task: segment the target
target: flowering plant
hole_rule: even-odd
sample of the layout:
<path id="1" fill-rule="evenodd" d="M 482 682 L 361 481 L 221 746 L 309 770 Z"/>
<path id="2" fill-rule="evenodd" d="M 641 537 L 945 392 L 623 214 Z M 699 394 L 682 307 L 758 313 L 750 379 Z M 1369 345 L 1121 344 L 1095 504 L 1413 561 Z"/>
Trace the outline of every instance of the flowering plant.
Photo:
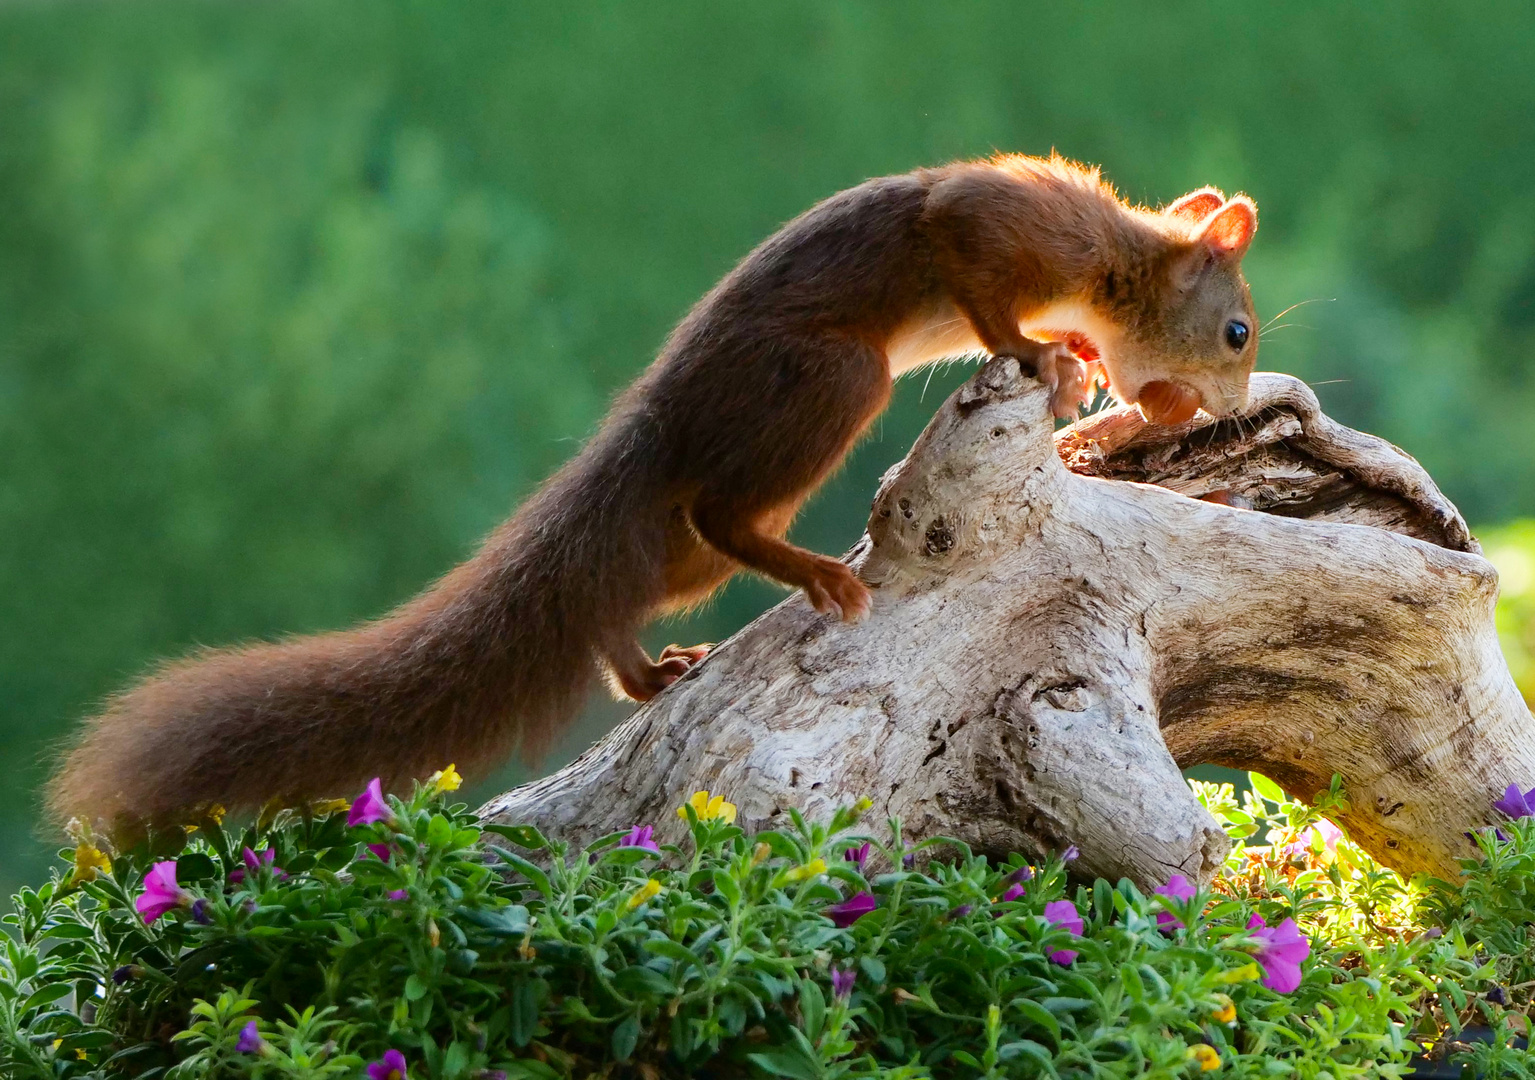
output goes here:
<path id="1" fill-rule="evenodd" d="M 1535 918 L 1535 817 L 1503 823 L 1507 839 L 1477 834 L 1482 855 L 1463 883 L 1408 885 L 1317 824 L 1345 798 L 1337 784 L 1311 807 L 1291 802 L 1260 777 L 1239 806 L 1231 788 L 1199 788 L 1238 843 L 1212 886 L 1178 880 L 1147 896 L 1127 882 L 1070 883 L 1065 855 L 995 862 L 952 840 L 905 841 L 898 820 L 860 834 L 865 802 L 813 823 L 791 810 L 785 828 L 747 835 L 720 794 L 697 794 L 668 822 L 638 823 L 575 851 L 529 828 L 488 824 L 447 800 L 457 775 L 446 769 L 401 798 L 372 785 L 354 801 L 289 811 L 236 831 L 210 815 L 192 835 L 179 830 L 118 852 L 86 834 L 62 854 L 74 866 L 19 896 L 0 970 L 0 1074 L 36 1080 L 123 1076 L 516 1080 L 617 1073 L 811 1077 L 1192 1075 L 1210 1070 L 1251 1077 L 1376 1075 L 1436 1040 L 1448 1049 L 1463 1024 L 1491 1018 L 1502 1039 L 1459 1056 L 1508 1073 L 1529 1065 L 1510 1040 L 1528 1007 L 1526 930 Z"/>

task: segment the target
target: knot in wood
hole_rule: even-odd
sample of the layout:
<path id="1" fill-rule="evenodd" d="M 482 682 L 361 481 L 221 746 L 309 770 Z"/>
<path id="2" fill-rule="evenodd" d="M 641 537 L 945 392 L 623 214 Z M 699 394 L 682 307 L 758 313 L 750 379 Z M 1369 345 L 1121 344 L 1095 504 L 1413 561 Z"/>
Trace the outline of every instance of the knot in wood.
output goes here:
<path id="1" fill-rule="evenodd" d="M 932 521 L 925 533 L 924 554 L 934 556 L 946 554 L 954 547 L 956 541 L 955 532 L 941 515 Z"/>

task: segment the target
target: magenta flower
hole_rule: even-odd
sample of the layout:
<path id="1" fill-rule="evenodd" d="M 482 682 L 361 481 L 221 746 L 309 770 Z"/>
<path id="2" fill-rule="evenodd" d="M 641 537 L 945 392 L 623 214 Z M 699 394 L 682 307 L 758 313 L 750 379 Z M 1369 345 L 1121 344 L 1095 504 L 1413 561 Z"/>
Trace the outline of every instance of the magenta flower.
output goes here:
<path id="1" fill-rule="evenodd" d="M 245 880 L 248 872 L 254 874 L 264 866 L 270 867 L 274 876 L 279 880 L 284 880 L 289 876 L 282 868 L 274 865 L 275 857 L 275 848 L 269 847 L 259 854 L 245 846 L 242 850 L 242 857 L 245 867 L 236 869 L 229 874 L 229 881 L 239 884 Z"/>
<path id="2" fill-rule="evenodd" d="M 1182 875 L 1172 875 L 1166 884 L 1155 890 L 1154 894 L 1185 902 L 1192 899 L 1197 893 L 1197 889 Z M 1165 909 L 1157 913 L 1157 925 L 1159 929 L 1168 930 L 1175 928 L 1183 928 L 1184 924 L 1181 919 Z"/>
<path id="3" fill-rule="evenodd" d="M 871 851 L 871 845 L 868 841 L 859 846 L 848 849 L 844 853 L 844 859 L 854 863 L 860 874 L 864 872 L 866 863 Z"/>
<path id="4" fill-rule="evenodd" d="M 1264 986 L 1279 993 L 1290 993 L 1299 986 L 1301 979 L 1300 963 L 1308 957 L 1310 952 L 1310 941 L 1299 932 L 1293 918 L 1287 918 L 1276 927 L 1269 928 L 1261 916 L 1254 914 L 1247 927 L 1262 943 L 1254 955 L 1266 974 L 1261 981 Z"/>
<path id="5" fill-rule="evenodd" d="M 1079 858 L 1080 854 L 1078 847 L 1072 843 L 1062 854 L 1062 862 L 1067 863 L 1075 861 Z"/>
<path id="6" fill-rule="evenodd" d="M 381 1060 L 366 1065 L 366 1073 L 370 1080 L 408 1080 L 406 1063 L 402 1053 L 394 1049 L 387 1050 Z"/>
<path id="7" fill-rule="evenodd" d="M 368 851 L 381 861 L 388 862 L 392 855 L 392 851 L 389 845 L 381 843 L 370 843 L 365 845 L 366 850 Z"/>
<path id="8" fill-rule="evenodd" d="M 1024 865 L 1013 871 L 1006 879 L 1009 883 L 1014 884 L 1029 880 L 1033 877 L 1033 871 L 1030 866 Z"/>
<path id="9" fill-rule="evenodd" d="M 386 895 L 389 900 L 398 902 L 408 900 L 409 894 L 407 890 L 401 889 L 390 891 Z"/>
<path id="10" fill-rule="evenodd" d="M 1494 808 L 1512 819 L 1535 816 L 1535 788 L 1523 794 L 1517 785 L 1509 784 L 1503 797 L 1492 804 Z"/>
<path id="11" fill-rule="evenodd" d="M 1045 904 L 1044 916 L 1050 925 L 1062 928 L 1077 936 L 1081 936 L 1084 928 L 1084 924 L 1079 912 L 1071 901 L 1065 899 Z M 1072 965 L 1078 954 L 1075 950 L 1063 949 L 1050 952 L 1047 957 L 1053 962 L 1062 966 Z"/>
<path id="12" fill-rule="evenodd" d="M 827 916 L 840 928 L 848 928 L 859 919 L 874 910 L 878 904 L 875 899 L 869 892 L 858 892 L 848 899 L 839 903 L 822 909 L 822 914 Z"/>
<path id="13" fill-rule="evenodd" d="M 179 887 L 176 881 L 176 861 L 168 860 L 155 863 L 144 879 L 144 890 L 135 901 L 135 906 L 146 926 L 175 908 L 190 906 L 194 899 L 190 893 Z"/>
<path id="14" fill-rule="evenodd" d="M 264 1045 L 264 1041 L 259 1033 L 257 1020 L 250 1020 L 242 1029 L 237 1041 L 236 1048 L 239 1053 L 256 1054 L 260 1053 Z"/>
<path id="15" fill-rule="evenodd" d="M 832 968 L 831 973 L 832 986 L 835 998 L 841 1000 L 847 1000 L 850 996 L 856 981 L 856 971 L 851 968 L 844 969 Z"/>
<path id="16" fill-rule="evenodd" d="M 351 805 L 347 821 L 349 827 L 391 820 L 395 816 L 383 796 L 380 778 L 375 777 Z"/>
<path id="17" fill-rule="evenodd" d="M 642 849 L 660 855 L 660 850 L 654 839 L 654 828 L 650 825 L 635 825 L 619 842 L 619 847 L 632 847 Z"/>
<path id="18" fill-rule="evenodd" d="M 966 903 L 957 906 L 949 911 L 946 918 L 951 921 L 963 918 L 968 915 L 973 911 L 973 904 Z"/>
<path id="19" fill-rule="evenodd" d="M 1026 890 L 1024 886 L 1020 883 L 1014 883 L 1007 888 L 998 898 L 998 902 L 1009 902 L 1017 900 L 1023 896 Z"/>
<path id="20" fill-rule="evenodd" d="M 1330 821 L 1322 818 L 1315 826 L 1281 849 L 1281 854 L 1287 857 L 1306 856 L 1312 852 L 1312 835 L 1319 836 L 1322 841 L 1323 862 L 1330 862 L 1335 855 L 1337 842 L 1343 838 L 1342 830 Z"/>

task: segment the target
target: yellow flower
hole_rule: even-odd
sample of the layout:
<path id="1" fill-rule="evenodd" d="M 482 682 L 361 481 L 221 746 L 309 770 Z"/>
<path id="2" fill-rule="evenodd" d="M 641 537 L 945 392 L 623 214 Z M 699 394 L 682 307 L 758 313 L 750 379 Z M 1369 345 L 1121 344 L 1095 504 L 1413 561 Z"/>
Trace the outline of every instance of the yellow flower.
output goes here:
<path id="1" fill-rule="evenodd" d="M 626 910 L 633 911 L 650 899 L 656 896 L 661 891 L 662 887 L 658 881 L 652 878 L 632 894 L 626 902 Z"/>
<path id="2" fill-rule="evenodd" d="M 1228 995 L 1218 993 L 1213 995 L 1218 1007 L 1212 1011 L 1212 1018 L 1221 1023 L 1232 1023 L 1236 1018 L 1236 1012 L 1233 1000 Z"/>
<path id="3" fill-rule="evenodd" d="M 446 768 L 432 774 L 428 780 L 428 784 L 432 790 L 433 794 L 440 794 L 457 790 L 461 786 L 463 779 L 456 769 L 455 765 L 450 763 Z"/>
<path id="4" fill-rule="evenodd" d="M 737 809 L 735 805 L 726 801 L 722 795 L 712 795 L 706 789 L 695 792 L 686 803 L 693 807 L 697 820 L 704 821 L 720 818 L 728 824 L 732 824 L 736 821 Z M 686 820 L 686 807 L 679 807 L 676 814 Z"/>
<path id="5" fill-rule="evenodd" d="M 1252 962 L 1242 966 L 1226 971 L 1219 977 L 1220 981 L 1227 983 L 1233 983 L 1256 980 L 1261 977 L 1261 972 L 1256 962 Z"/>
<path id="6" fill-rule="evenodd" d="M 1221 1060 L 1215 1049 L 1207 1044 L 1200 1043 L 1188 1048 L 1187 1054 L 1188 1058 L 1197 1062 L 1201 1071 L 1212 1071 L 1220 1068 Z"/>
<path id="7" fill-rule="evenodd" d="M 227 809 L 221 804 L 214 803 L 207 808 L 206 813 L 206 817 L 216 825 L 221 825 L 227 813 Z"/>
<path id="8" fill-rule="evenodd" d="M 760 842 L 753 848 L 752 859 L 752 866 L 755 867 L 760 865 L 770 857 L 771 853 L 771 849 L 769 845 L 764 842 Z"/>
<path id="9" fill-rule="evenodd" d="M 104 852 L 87 841 L 82 839 L 75 850 L 73 880 L 78 883 L 94 881 L 99 871 L 110 873 L 112 869 L 111 860 Z"/>
<path id="10" fill-rule="evenodd" d="M 798 882 L 826 873 L 828 868 L 824 859 L 816 858 L 810 862 L 787 871 L 784 876 L 786 881 Z"/>
<path id="11" fill-rule="evenodd" d="M 310 805 L 311 814 L 317 817 L 327 817 L 333 814 L 349 810 L 351 803 L 346 799 L 319 800 Z"/>

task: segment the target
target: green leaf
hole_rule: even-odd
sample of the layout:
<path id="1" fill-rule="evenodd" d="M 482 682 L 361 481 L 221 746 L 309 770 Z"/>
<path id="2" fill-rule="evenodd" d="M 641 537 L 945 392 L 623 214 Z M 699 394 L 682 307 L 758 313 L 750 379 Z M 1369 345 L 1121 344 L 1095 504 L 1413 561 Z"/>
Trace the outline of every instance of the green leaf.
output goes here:
<path id="1" fill-rule="evenodd" d="M 543 850 L 549 847 L 549 842 L 538 829 L 530 825 L 511 826 L 499 824 L 482 823 L 480 827 L 484 831 L 499 835 L 522 847 L 532 850 Z"/>
<path id="2" fill-rule="evenodd" d="M 1252 789 L 1260 796 L 1272 803 L 1281 803 L 1287 800 L 1284 793 L 1277 783 L 1256 772 L 1249 772 L 1248 776 Z"/>
<path id="3" fill-rule="evenodd" d="M 488 909 L 462 907 L 457 910 L 456 915 L 460 920 L 502 936 L 524 936 L 530 931 L 529 911 L 524 905 L 514 904 L 505 907 Z"/>
<path id="4" fill-rule="evenodd" d="M 539 1008 L 537 991 L 534 981 L 520 975 L 514 980 L 511 998 L 511 1007 L 509 1033 L 514 1044 L 519 1047 L 526 1047 L 536 1033 L 539 1020 Z"/>
<path id="5" fill-rule="evenodd" d="M 407 1001 L 417 1001 L 426 995 L 430 990 L 428 983 L 417 974 L 412 974 L 407 978 L 404 988 L 404 996 Z"/>
<path id="6" fill-rule="evenodd" d="M 858 958 L 858 965 L 873 986 L 878 987 L 884 984 L 887 976 L 885 964 L 875 956 L 864 955 Z"/>
<path id="7" fill-rule="evenodd" d="M 443 1075 L 447 1077 L 457 1077 L 462 1075 L 466 1072 L 471 1056 L 471 1052 L 465 1044 L 455 1040 L 449 1046 L 444 1058 L 441 1070 Z"/>
<path id="8" fill-rule="evenodd" d="M 1024 1039 L 1003 1044 L 998 1047 L 997 1056 L 1000 1061 L 1007 1061 L 1020 1056 L 1026 1056 L 1033 1059 L 1048 1075 L 1055 1076 L 1056 1072 L 1053 1056 L 1049 1050 L 1037 1042 Z"/>
<path id="9" fill-rule="evenodd" d="M 1019 997 L 1014 999 L 1010 1004 L 1015 1011 L 1032 1024 L 1049 1032 L 1057 1045 L 1062 1041 L 1062 1034 L 1060 1023 L 1052 1012 L 1037 1002 L 1026 998 Z"/>
<path id="10" fill-rule="evenodd" d="M 619 1062 L 628 1060 L 636 1047 L 640 1032 L 640 1022 L 638 1014 L 631 1014 L 614 1028 L 611 1040 L 612 1054 Z"/>
<path id="11" fill-rule="evenodd" d="M 771 1075 L 789 1077 L 795 1080 L 819 1080 L 822 1074 L 820 1063 L 807 1057 L 796 1048 L 784 1047 L 765 1052 L 748 1054 L 747 1059 Z"/>
<path id="12" fill-rule="evenodd" d="M 453 826 L 441 813 L 433 815 L 429 821 L 426 833 L 426 843 L 435 848 L 445 848 L 450 845 L 453 837 Z"/>
<path id="13" fill-rule="evenodd" d="M 696 966 L 701 970 L 705 970 L 702 962 L 690 949 L 670 939 L 657 936 L 644 941 L 644 948 L 653 955 L 669 959 L 678 965 L 677 971 L 678 975 L 689 966 Z"/>
<path id="14" fill-rule="evenodd" d="M 823 1030 L 825 1013 L 825 997 L 818 984 L 809 978 L 800 981 L 799 1002 L 803 1029 L 808 1037 L 813 1041 L 819 1038 Z"/>
<path id="15" fill-rule="evenodd" d="M 745 1027 L 747 1016 L 746 1008 L 740 1000 L 733 996 L 727 996 L 720 1000 L 716 1008 L 716 1012 L 723 1030 L 732 1037 L 739 1036 Z"/>
<path id="16" fill-rule="evenodd" d="M 649 995 L 659 997 L 671 997 L 676 991 L 676 987 L 664 976 L 652 969 L 641 965 L 633 965 L 618 971 L 612 980 L 616 988 L 628 995 Z"/>
<path id="17" fill-rule="evenodd" d="M 58 1000 L 69 995 L 73 988 L 69 982 L 59 982 L 51 985 L 45 986 L 32 994 L 23 1005 L 21 1011 L 25 1013 Z"/>
<path id="18" fill-rule="evenodd" d="M 738 905 L 742 897 L 739 885 L 728 871 L 723 869 L 716 869 L 712 875 L 712 880 L 717 892 L 732 906 Z"/>
<path id="19" fill-rule="evenodd" d="M 525 858 L 499 846 L 491 846 L 492 850 L 511 867 L 528 879 L 546 899 L 553 899 L 553 891 L 548 878 L 544 871 Z"/>

